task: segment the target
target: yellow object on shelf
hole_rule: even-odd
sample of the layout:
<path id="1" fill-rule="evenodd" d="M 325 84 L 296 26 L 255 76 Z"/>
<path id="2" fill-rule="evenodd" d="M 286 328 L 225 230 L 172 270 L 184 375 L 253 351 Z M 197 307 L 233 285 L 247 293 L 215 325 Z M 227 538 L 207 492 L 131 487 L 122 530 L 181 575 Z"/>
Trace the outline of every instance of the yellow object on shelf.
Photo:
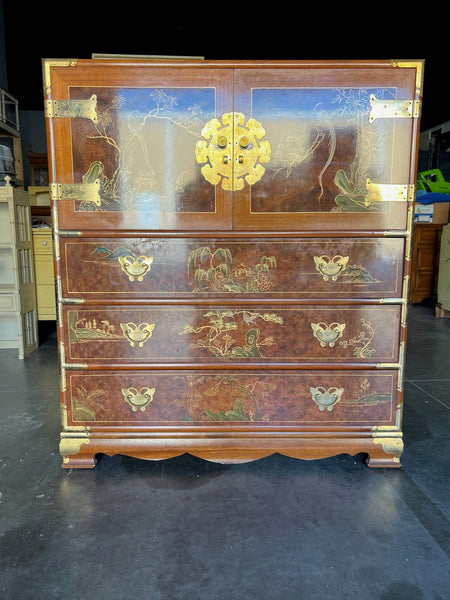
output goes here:
<path id="1" fill-rule="evenodd" d="M 53 251 L 52 230 L 49 228 L 33 228 L 33 241 L 35 268 L 38 315 L 38 320 L 56 320 L 56 299 L 55 280 L 53 260 Z"/>

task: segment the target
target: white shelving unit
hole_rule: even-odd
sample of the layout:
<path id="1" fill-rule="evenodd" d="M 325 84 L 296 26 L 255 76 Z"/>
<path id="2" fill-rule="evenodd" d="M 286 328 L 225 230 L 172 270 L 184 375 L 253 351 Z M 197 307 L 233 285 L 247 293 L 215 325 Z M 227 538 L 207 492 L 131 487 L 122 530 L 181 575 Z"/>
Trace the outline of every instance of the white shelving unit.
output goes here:
<path id="1" fill-rule="evenodd" d="M 24 184 L 23 162 L 19 121 L 19 109 L 17 99 L 0 87 L 0 146 L 2 146 L 2 138 L 10 140 L 13 162 L 13 166 L 11 173 L 16 188 L 23 188 Z M 3 162 L 5 158 L 3 155 L 4 148 L 0 148 L 0 158 Z M 2 178 L 5 175 L 3 166 L 0 161 L 0 172 L 3 172 Z"/>
<path id="2" fill-rule="evenodd" d="M 6 185 L 0 186 L 0 348 L 17 348 L 21 360 L 38 347 L 36 292 L 31 227 L 30 206 L 28 193 L 21 190 L 14 189 L 9 182 L 9 177 L 5 177 Z"/>

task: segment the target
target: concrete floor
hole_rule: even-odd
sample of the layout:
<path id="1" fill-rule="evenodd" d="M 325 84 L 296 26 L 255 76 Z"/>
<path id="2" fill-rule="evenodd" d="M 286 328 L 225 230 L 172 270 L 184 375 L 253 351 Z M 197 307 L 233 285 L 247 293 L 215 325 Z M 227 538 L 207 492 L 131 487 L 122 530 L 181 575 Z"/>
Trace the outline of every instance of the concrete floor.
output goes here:
<path id="1" fill-rule="evenodd" d="M 450 390 L 450 319 L 435 319 L 432 307 L 417 305 L 410 310 L 405 393 L 403 468 L 396 470 L 367 468 L 363 456 L 340 456 L 311 463 L 277 456 L 238 466 L 215 465 L 187 456 L 160 462 L 147 462 L 119 456 L 101 458 L 94 470 L 63 470 L 58 452 L 59 425 L 56 344 L 54 329 L 41 333 L 41 347 L 22 362 L 14 350 L 0 350 L 0 600 L 296 600 L 450 600 L 450 499 L 449 488 L 450 460 L 449 428 Z"/>

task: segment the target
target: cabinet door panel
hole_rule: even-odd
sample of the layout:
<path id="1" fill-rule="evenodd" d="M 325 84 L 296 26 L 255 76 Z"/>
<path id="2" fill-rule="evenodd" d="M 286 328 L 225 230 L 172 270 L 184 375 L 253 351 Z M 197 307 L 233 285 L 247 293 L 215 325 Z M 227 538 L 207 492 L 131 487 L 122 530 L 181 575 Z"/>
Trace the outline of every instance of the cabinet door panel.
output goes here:
<path id="1" fill-rule="evenodd" d="M 205 123 L 231 109 L 232 70 L 203 70 L 137 65 L 122 66 L 94 61 L 84 65 L 80 60 L 74 67 L 54 66 L 51 70 L 51 90 L 54 101 L 69 100 L 73 102 L 95 98 L 95 117 L 54 117 L 49 119 L 49 134 L 52 148 L 53 179 L 59 186 L 55 192 L 61 229 L 99 229 L 103 228 L 160 230 L 209 228 L 226 229 L 231 226 L 231 205 L 230 192 L 206 182 L 196 158 L 195 149 Z M 76 184 L 76 189 L 65 185 Z"/>
<path id="2" fill-rule="evenodd" d="M 402 296 L 404 239 L 400 238 L 387 238 L 267 239 L 230 239 L 114 238 L 82 239 L 60 238 L 60 257 L 59 264 L 63 297 L 95 302 L 104 295 L 109 300 L 162 298 L 257 297 L 277 299 L 290 298 L 306 299 L 349 298 L 397 298 Z"/>
<path id="3" fill-rule="evenodd" d="M 64 307 L 64 332 L 65 358 L 68 363 L 85 363 L 89 365 L 152 364 L 176 364 L 225 363 L 229 364 L 294 363 L 394 363 L 398 361 L 400 306 L 345 307 L 331 306 L 295 308 L 290 307 L 242 306 L 206 307 L 153 306 L 142 308 L 109 306 L 103 307 Z"/>
<path id="4" fill-rule="evenodd" d="M 64 395 L 69 425 L 91 424 L 93 429 L 116 426 L 158 428 L 176 427 L 178 432 L 203 427 L 232 430 L 247 429 L 251 426 L 270 430 L 270 426 L 350 429 L 358 425 L 375 426 L 393 426 L 395 422 L 397 395 L 397 371 L 340 371 L 259 372 L 143 371 L 139 372 L 124 371 L 115 373 L 95 372 L 80 373 L 75 371 L 66 373 L 67 385 Z"/>
<path id="5" fill-rule="evenodd" d="M 338 230 L 406 228 L 408 201 L 411 189 L 394 200 L 391 194 L 403 189 L 395 187 L 416 183 L 412 178 L 415 156 L 412 140 L 417 126 L 417 118 L 374 118 L 372 95 L 378 103 L 415 98 L 416 72 L 414 68 L 398 68 L 384 65 L 377 68 L 343 68 L 338 69 L 306 67 L 286 70 L 238 70 L 235 77 L 235 111 L 244 114 L 246 119 L 254 119 L 264 127 L 265 139 L 271 146 L 271 157 L 260 180 L 234 193 L 238 227 L 245 229 L 259 227 L 271 229 Z"/>

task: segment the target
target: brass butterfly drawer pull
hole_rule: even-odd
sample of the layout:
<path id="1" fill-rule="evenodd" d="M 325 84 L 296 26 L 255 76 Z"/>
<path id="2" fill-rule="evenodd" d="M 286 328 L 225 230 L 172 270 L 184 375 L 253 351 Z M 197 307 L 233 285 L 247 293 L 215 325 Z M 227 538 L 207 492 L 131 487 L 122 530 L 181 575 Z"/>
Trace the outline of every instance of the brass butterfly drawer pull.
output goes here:
<path id="1" fill-rule="evenodd" d="M 118 258 L 121 268 L 121 270 L 127 274 L 130 281 L 134 281 L 136 277 L 138 281 L 142 281 L 144 276 L 150 271 L 153 261 L 153 257 L 142 256 L 135 257 L 131 255 L 125 256 L 119 256 Z"/>
<path id="2" fill-rule="evenodd" d="M 332 387 L 327 390 L 323 387 L 311 387 L 310 390 L 312 396 L 312 400 L 317 404 L 318 408 L 323 412 L 326 408 L 328 411 L 332 411 L 334 407 L 341 399 L 344 389 L 340 388 Z"/>
<path id="3" fill-rule="evenodd" d="M 119 323 L 124 337 L 130 342 L 131 348 L 137 345 L 142 348 L 145 342 L 152 337 L 152 333 L 155 326 L 155 324 L 142 323 L 138 325 L 132 322 L 126 323 Z"/>
<path id="4" fill-rule="evenodd" d="M 327 281 L 331 278 L 332 281 L 336 281 L 338 276 L 344 271 L 348 262 L 349 257 L 344 257 L 340 255 L 337 255 L 332 258 L 326 255 L 323 255 L 319 257 L 314 256 L 314 261 L 317 269 L 322 275 L 324 280 Z"/>
<path id="5" fill-rule="evenodd" d="M 131 387 L 132 388 L 124 388 L 121 390 L 125 400 L 131 407 L 133 411 L 139 410 L 144 411 L 150 402 L 152 402 L 154 393 L 156 388 L 152 388 L 144 387 L 139 390 L 135 388 Z"/>
<path id="6" fill-rule="evenodd" d="M 328 325 L 323 322 L 318 323 L 311 323 L 312 328 L 314 337 L 319 340 L 321 346 L 324 347 L 328 345 L 331 347 L 334 347 L 336 341 L 341 337 L 346 325 L 335 322 Z"/>

